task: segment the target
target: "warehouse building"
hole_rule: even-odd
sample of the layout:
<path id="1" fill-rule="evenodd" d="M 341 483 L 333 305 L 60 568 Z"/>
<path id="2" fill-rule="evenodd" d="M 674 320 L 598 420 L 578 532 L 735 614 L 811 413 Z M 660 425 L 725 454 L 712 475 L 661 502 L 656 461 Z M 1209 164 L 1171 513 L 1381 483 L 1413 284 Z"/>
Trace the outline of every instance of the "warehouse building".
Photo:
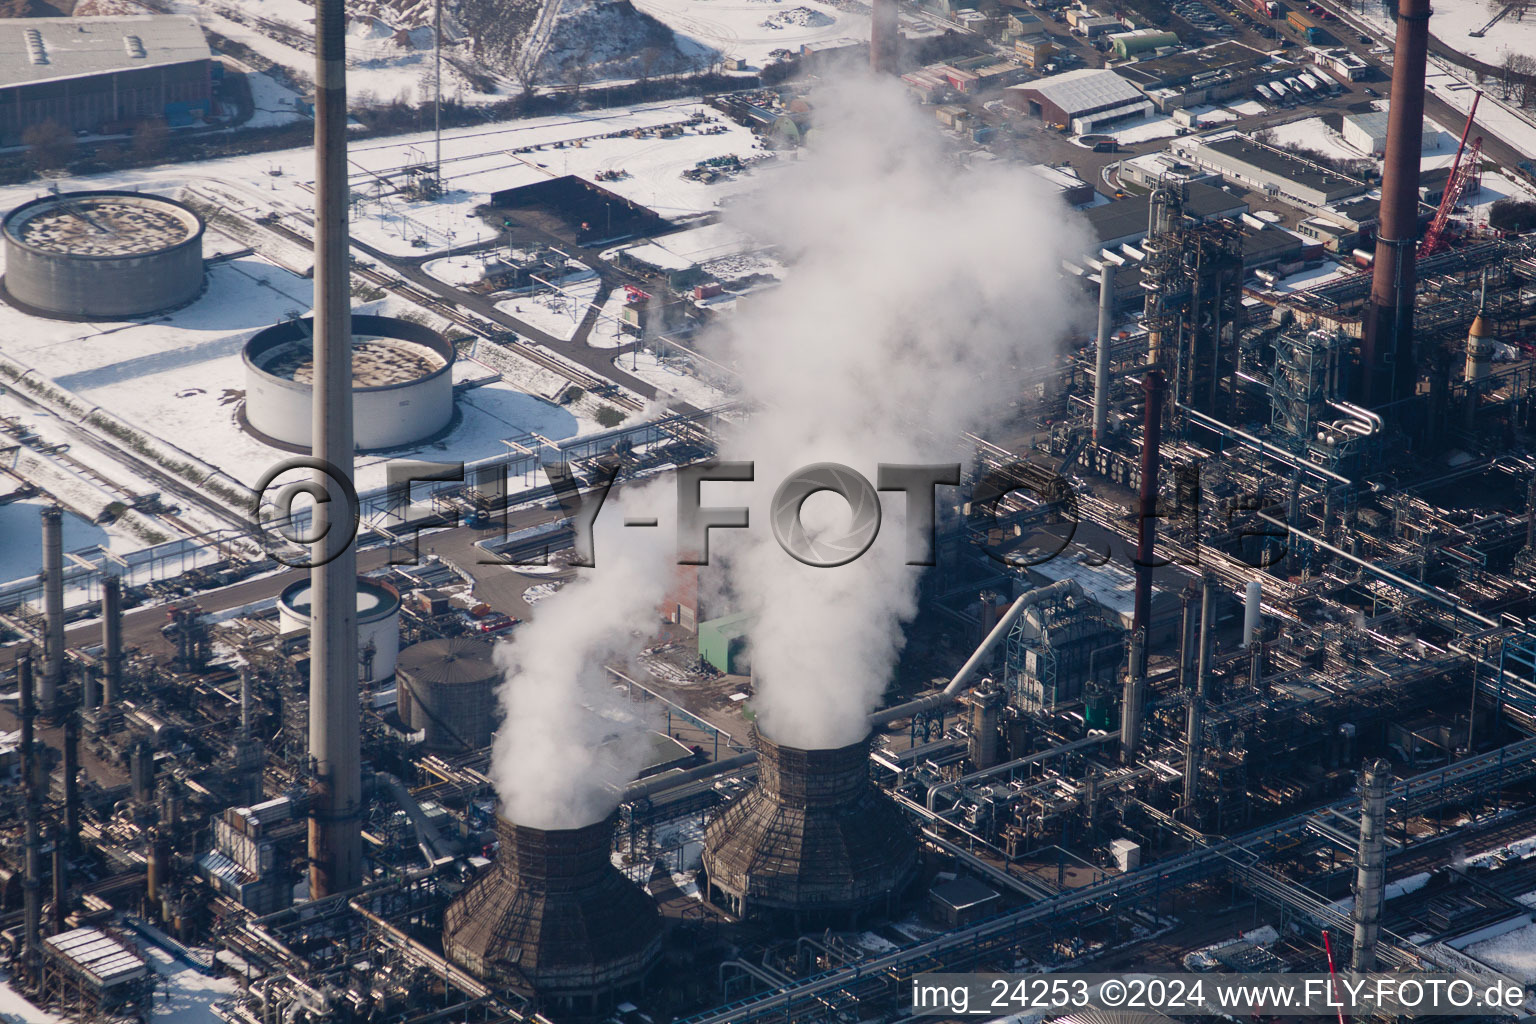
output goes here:
<path id="1" fill-rule="evenodd" d="M 1013 108 L 1040 118 L 1048 123 L 1069 126 L 1073 134 L 1089 134 L 1120 122 L 1147 116 L 1152 110 L 1152 105 L 1136 88 L 1113 70 L 1082 68 L 1005 89 L 1005 101 Z"/>
<path id="2" fill-rule="evenodd" d="M 16 145 L 27 128 L 51 120 L 72 131 L 124 131 L 140 120 L 161 117 L 174 124 L 200 118 L 212 110 L 212 54 L 200 27 L 192 17 L 147 15 L 142 16 L 0 19 L 0 144 Z"/>
<path id="3" fill-rule="evenodd" d="M 1115 67 L 1117 72 L 1146 96 L 1163 113 L 1181 108 L 1219 102 L 1245 96 L 1260 82 L 1299 73 L 1298 65 L 1284 61 L 1274 61 L 1269 55 L 1238 42 L 1226 41 L 1194 50 L 1141 60 Z"/>
<path id="4" fill-rule="evenodd" d="M 1254 190 L 1285 199 L 1309 208 L 1316 208 L 1368 191 L 1366 183 L 1336 172 L 1313 162 L 1238 134 L 1234 134 L 1215 139 L 1193 138 L 1176 140 L 1171 149 L 1185 159 Z"/>
<path id="5" fill-rule="evenodd" d="M 1341 132 L 1345 142 L 1362 153 L 1380 157 L 1384 154 L 1387 134 L 1388 113 L 1384 111 L 1372 111 L 1361 113 L 1344 114 Z M 1426 152 L 1433 151 L 1439 144 L 1440 128 L 1426 119 L 1423 123 L 1421 149 Z"/>

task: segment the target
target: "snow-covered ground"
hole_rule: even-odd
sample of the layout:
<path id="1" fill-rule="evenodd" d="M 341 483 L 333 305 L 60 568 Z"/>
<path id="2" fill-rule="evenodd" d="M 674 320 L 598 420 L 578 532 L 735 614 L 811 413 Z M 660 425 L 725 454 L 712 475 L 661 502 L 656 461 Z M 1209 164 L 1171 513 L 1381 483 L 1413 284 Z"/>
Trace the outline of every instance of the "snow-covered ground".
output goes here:
<path id="1" fill-rule="evenodd" d="M 254 111 L 252 118 L 246 122 L 245 127 L 271 127 L 309 118 L 295 107 L 295 101 L 301 98 L 298 93 L 276 81 L 271 75 L 263 73 L 247 73 L 246 80 L 252 96 Z"/>
<path id="2" fill-rule="evenodd" d="M 1160 115 L 1139 120 L 1106 133 L 1118 142 L 1126 145 L 1174 137 L 1178 132 L 1179 126 L 1168 115 Z"/>
<path id="3" fill-rule="evenodd" d="M 590 346 L 600 348 L 617 348 L 633 339 L 622 331 L 621 312 L 626 302 L 626 294 L 623 288 L 619 288 L 610 293 L 600 310 L 586 341 Z"/>
<path id="4" fill-rule="evenodd" d="M 680 47 L 686 52 L 691 39 L 726 56 L 740 58 L 753 67 L 762 67 L 777 48 L 798 51 L 803 44 L 845 37 L 867 41 L 870 33 L 868 14 L 808 0 L 635 0 L 635 7 L 669 26 L 678 34 Z"/>
<path id="5" fill-rule="evenodd" d="M 1507 4 L 1499 0 L 1436 0 L 1430 22 L 1430 32 L 1449 47 L 1487 63 L 1499 66 L 1507 53 L 1536 56 L 1536 10 L 1520 10 L 1521 4 Z M 1483 30 L 1506 6 L 1516 7 L 1506 16 L 1501 18 L 1479 38 L 1468 33 Z"/>
<path id="6" fill-rule="evenodd" d="M 1330 158 L 1342 160 L 1358 160 L 1367 156 L 1345 142 L 1342 135 L 1327 125 L 1321 117 L 1311 117 L 1273 126 L 1265 130 L 1265 140 L 1274 145 L 1285 147 L 1293 146 L 1318 152 Z"/>
<path id="7" fill-rule="evenodd" d="M 650 351 L 636 351 L 619 356 L 615 361 L 616 365 L 657 388 L 660 397 L 670 394 L 698 408 L 707 408 L 720 404 L 728 396 L 681 368 L 673 359 L 659 360 Z"/>
<path id="8" fill-rule="evenodd" d="M 205 1024 L 216 1019 L 210 1009 L 211 1004 L 236 993 L 240 987 L 234 979 L 223 977 L 208 977 L 154 945 L 142 944 L 141 951 L 160 977 L 160 985 L 155 997 L 151 1020 L 160 1024 Z"/>
<path id="9" fill-rule="evenodd" d="M 1536 982 L 1536 924 L 1532 924 L 1471 945 L 1465 950 L 1468 954 L 1528 985 Z"/>
<path id="10" fill-rule="evenodd" d="M 497 308 L 561 340 L 569 340 L 574 336 L 590 306 L 597 300 L 601 285 L 599 276 L 589 268 L 581 267 L 558 281 L 549 281 L 551 287 L 537 286 L 534 293 L 497 302 Z"/>
<path id="11" fill-rule="evenodd" d="M 12 988 L 10 980 L 0 982 L 0 1020 L 4 1020 L 7 1024 L 63 1024 L 64 1018 L 43 1011 L 24 998 Z"/>

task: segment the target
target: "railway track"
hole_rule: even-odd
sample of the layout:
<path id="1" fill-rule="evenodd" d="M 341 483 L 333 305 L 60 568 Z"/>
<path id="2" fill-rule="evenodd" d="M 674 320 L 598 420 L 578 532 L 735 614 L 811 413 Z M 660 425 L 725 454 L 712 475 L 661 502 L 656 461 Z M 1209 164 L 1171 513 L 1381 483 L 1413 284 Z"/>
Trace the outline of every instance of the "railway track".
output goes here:
<path id="1" fill-rule="evenodd" d="M 569 381 L 591 393 L 601 395 L 609 402 L 630 411 L 639 411 L 644 408 L 644 403 L 622 392 L 614 382 L 588 372 L 521 339 L 513 330 L 462 310 L 455 304 L 413 283 L 369 267 L 355 266 L 352 273 L 371 284 L 432 312 L 476 335 L 492 340 L 514 354 Z M 282 223 L 271 223 L 263 226 L 299 244 L 312 247 L 313 239 Z"/>

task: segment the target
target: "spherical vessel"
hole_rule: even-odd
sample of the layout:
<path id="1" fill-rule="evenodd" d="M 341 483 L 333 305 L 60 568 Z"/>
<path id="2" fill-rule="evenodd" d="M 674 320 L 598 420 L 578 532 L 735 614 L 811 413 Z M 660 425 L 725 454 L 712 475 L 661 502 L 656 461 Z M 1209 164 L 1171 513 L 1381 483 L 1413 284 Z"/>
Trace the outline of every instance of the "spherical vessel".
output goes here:
<path id="1" fill-rule="evenodd" d="M 398 591 L 392 585 L 360 576 L 357 585 L 359 681 L 366 682 L 387 679 L 395 673 L 399 643 L 401 602 Z M 280 626 L 284 632 L 300 629 L 308 630 L 311 625 L 311 582 L 306 578 L 288 586 L 279 597 L 278 604 Z"/>
<path id="2" fill-rule="evenodd" d="M 352 318 L 354 444 L 359 450 L 378 450 L 404 446 L 429 438 L 449 425 L 453 415 L 452 368 L 455 356 L 454 346 L 428 327 L 398 318 L 356 314 Z M 313 320 L 305 318 L 287 321 L 261 331 L 248 341 L 243 352 L 246 386 L 244 413 L 249 428 L 273 444 L 308 453 L 312 439 Z"/>
<path id="3" fill-rule="evenodd" d="M 450 904 L 444 916 L 443 948 L 448 957 L 494 987 L 513 989 L 536 997 L 539 1005 L 559 1015 L 594 1016 L 612 1008 L 619 998 L 641 990 L 660 953 L 662 937 L 661 919 L 653 899 L 617 872 L 610 859 L 616 814 L 578 829 L 542 830 L 498 818 L 499 851 L 495 865 Z"/>
<path id="4" fill-rule="evenodd" d="M 919 867 L 917 844 L 901 811 L 869 782 L 869 739 L 837 749 L 802 749 L 779 745 L 754 728 L 753 741 L 759 752 L 757 785 L 725 809 L 707 828 L 702 859 L 712 893 L 740 917 L 754 917 L 795 927 L 855 926 L 864 914 L 892 910 Z"/>
<path id="5" fill-rule="evenodd" d="M 14 208 L 0 224 L 5 238 L 5 290 L 19 304 L 43 314 L 70 317 L 133 317 L 180 305 L 195 297 L 203 287 L 203 222 L 191 209 L 171 199 L 133 192 L 87 191 L 48 195 Z"/>
<path id="6" fill-rule="evenodd" d="M 424 745 L 433 750 L 464 752 L 490 745 L 499 720 L 496 692 L 502 674 L 493 659 L 494 644 L 477 638 L 457 637 L 420 642 L 402 651 L 396 663 L 398 705 L 401 719 L 412 732 L 425 732 Z"/>

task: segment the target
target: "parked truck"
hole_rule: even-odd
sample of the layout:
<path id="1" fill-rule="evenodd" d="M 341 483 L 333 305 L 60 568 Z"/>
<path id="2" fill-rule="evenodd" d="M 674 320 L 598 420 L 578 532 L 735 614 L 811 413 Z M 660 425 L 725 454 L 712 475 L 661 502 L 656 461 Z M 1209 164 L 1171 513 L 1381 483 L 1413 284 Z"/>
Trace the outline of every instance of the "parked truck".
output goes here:
<path id="1" fill-rule="evenodd" d="M 1325 31 L 1319 27 L 1313 19 L 1297 11 L 1291 11 L 1286 18 L 1288 24 L 1299 33 L 1303 35 L 1309 44 L 1315 44 L 1325 41 L 1327 37 Z"/>

